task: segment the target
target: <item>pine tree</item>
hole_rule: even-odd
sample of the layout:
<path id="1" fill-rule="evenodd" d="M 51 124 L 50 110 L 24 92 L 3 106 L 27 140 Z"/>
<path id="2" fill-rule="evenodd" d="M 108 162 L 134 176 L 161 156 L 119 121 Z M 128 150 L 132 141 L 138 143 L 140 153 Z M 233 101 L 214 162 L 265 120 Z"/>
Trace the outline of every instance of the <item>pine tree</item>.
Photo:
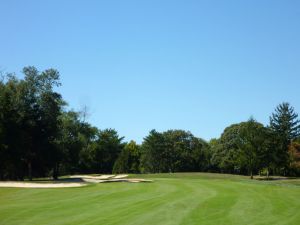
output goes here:
<path id="1" fill-rule="evenodd" d="M 299 136 L 300 126 L 297 113 L 295 113 L 294 109 L 289 103 L 285 102 L 279 105 L 278 105 L 275 111 L 270 118 L 270 128 L 275 132 L 282 137 L 289 143 L 294 139 L 298 137 Z"/>
<path id="2" fill-rule="evenodd" d="M 270 128 L 273 135 L 274 151 L 274 163 L 277 168 L 281 167 L 286 167 L 288 163 L 288 148 L 291 142 L 292 141 L 299 136 L 300 126 L 298 118 L 298 114 L 295 112 L 293 107 L 287 102 L 284 102 L 276 107 L 275 111 L 270 118 Z"/>

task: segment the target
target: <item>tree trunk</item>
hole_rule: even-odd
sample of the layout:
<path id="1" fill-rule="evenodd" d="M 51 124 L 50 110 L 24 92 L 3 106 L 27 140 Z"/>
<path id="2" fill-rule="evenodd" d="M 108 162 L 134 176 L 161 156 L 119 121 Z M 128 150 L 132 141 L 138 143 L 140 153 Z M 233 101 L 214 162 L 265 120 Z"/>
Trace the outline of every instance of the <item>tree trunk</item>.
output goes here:
<path id="1" fill-rule="evenodd" d="M 54 166 L 53 171 L 53 178 L 54 180 L 58 180 L 58 179 L 59 171 L 58 173 L 59 169 L 59 165 L 57 162 Z"/>
<path id="2" fill-rule="evenodd" d="M 30 160 L 28 163 L 28 177 L 31 182 L 32 180 L 32 165 Z"/>
<path id="3" fill-rule="evenodd" d="M 253 179 L 253 174 L 252 170 L 250 171 L 251 179 Z"/>

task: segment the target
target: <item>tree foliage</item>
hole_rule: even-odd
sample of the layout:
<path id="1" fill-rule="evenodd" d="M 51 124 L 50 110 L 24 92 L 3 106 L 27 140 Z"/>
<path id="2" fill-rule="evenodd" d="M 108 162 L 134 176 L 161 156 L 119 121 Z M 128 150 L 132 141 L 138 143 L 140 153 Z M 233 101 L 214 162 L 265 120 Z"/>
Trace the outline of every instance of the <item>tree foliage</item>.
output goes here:
<path id="1" fill-rule="evenodd" d="M 293 141 L 289 146 L 288 155 L 289 153 L 289 164 L 291 171 L 290 171 L 292 175 L 295 175 L 300 174 L 300 140 L 298 137 L 298 139 Z"/>
<path id="2" fill-rule="evenodd" d="M 6 147 L 7 160 L 5 162 L 10 170 L 5 170 L 2 174 L 3 178 L 10 178 L 23 179 L 24 175 L 24 168 L 27 168 L 27 175 L 30 180 L 34 176 L 39 176 L 45 173 L 47 169 L 53 166 L 56 153 L 55 148 L 55 140 L 59 131 L 59 122 L 58 118 L 60 115 L 63 102 L 60 94 L 54 91 L 53 88 L 59 85 L 59 74 L 56 70 L 50 69 L 41 73 L 33 67 L 26 67 L 22 70 L 25 76 L 23 80 L 19 80 L 13 74 L 6 77 L 6 83 L 2 81 L 1 88 L 1 108 L 2 106 L 0 121 L 2 129 L 2 135 L 4 135 L 3 142 Z"/>
<path id="3" fill-rule="evenodd" d="M 130 141 L 130 142 L 126 144 L 124 148 L 123 148 L 114 165 L 113 172 L 114 173 L 118 174 L 125 173 L 139 173 L 140 171 L 140 146 L 135 143 L 137 142 L 133 141 Z"/>
<path id="4" fill-rule="evenodd" d="M 272 147 L 274 152 L 273 157 L 274 164 L 276 165 L 277 169 L 282 169 L 286 172 L 288 166 L 289 158 L 288 152 L 288 148 L 292 141 L 298 137 L 299 137 L 300 126 L 298 118 L 298 114 L 295 112 L 293 107 L 291 107 L 289 103 L 284 102 L 276 107 L 275 111 L 270 118 L 270 125 L 269 127 L 272 133 Z"/>
<path id="5" fill-rule="evenodd" d="M 300 175 L 300 157 L 299 138 L 300 126 L 297 113 L 288 103 L 283 103 L 277 106 L 270 118 L 270 124 L 266 127 L 253 119 L 228 126 L 223 132 L 220 138 L 212 140 L 208 143 L 202 139 L 194 136 L 191 132 L 182 130 L 169 130 L 162 132 L 151 130 L 140 145 L 133 141 L 125 143 L 123 137 L 114 129 L 99 129 L 87 122 L 87 111 L 86 107 L 80 112 L 66 109 L 66 103 L 56 89 L 60 86 L 59 74 L 58 70 L 50 69 L 40 72 L 34 67 L 27 67 L 23 69 L 24 79 L 19 79 L 13 74 L 8 74 L 0 77 L 0 180 L 10 179 L 17 180 L 30 179 L 37 177 L 51 176 L 56 179 L 63 174 L 88 173 L 147 173 L 204 171 L 253 175 L 265 170 L 273 174 L 284 175 Z"/>
<path id="6" fill-rule="evenodd" d="M 239 147 L 238 156 L 238 162 L 241 167 L 245 167 L 250 175 L 253 180 L 253 173 L 260 170 L 264 167 L 265 163 L 264 162 L 266 154 L 268 150 L 266 139 L 267 135 L 267 131 L 265 127 L 261 124 L 257 122 L 252 118 L 246 122 L 240 124 L 239 132 L 238 137 L 238 149 Z"/>
<path id="7" fill-rule="evenodd" d="M 160 133 L 152 129 L 149 134 L 144 140 L 142 147 L 142 153 L 141 158 L 142 168 L 143 172 L 149 172 L 154 173 L 165 172 L 204 171 L 208 170 L 209 166 L 208 151 L 208 144 L 201 139 L 195 137 L 189 132 L 181 130 L 169 130 L 165 132 Z"/>

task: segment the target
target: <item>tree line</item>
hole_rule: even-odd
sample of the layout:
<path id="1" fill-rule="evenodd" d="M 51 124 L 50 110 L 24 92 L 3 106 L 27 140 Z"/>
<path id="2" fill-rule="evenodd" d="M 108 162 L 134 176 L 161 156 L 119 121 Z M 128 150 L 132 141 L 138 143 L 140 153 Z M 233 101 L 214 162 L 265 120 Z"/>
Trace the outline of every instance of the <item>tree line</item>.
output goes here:
<path id="1" fill-rule="evenodd" d="M 225 129 L 220 138 L 210 140 L 209 142 L 194 136 L 191 132 L 182 130 L 169 130 L 162 133 L 152 129 L 140 145 L 133 141 L 125 142 L 115 129 L 99 129 L 85 121 L 85 112 L 78 112 L 66 109 L 67 104 L 56 90 L 61 85 L 58 70 L 50 69 L 40 72 L 34 67 L 26 67 L 23 69 L 24 79 L 19 79 L 13 74 L 2 75 L 0 81 L 0 180 L 21 180 L 39 177 L 51 176 L 56 180 L 60 175 L 80 173 L 148 173 L 179 172 L 215 172 L 250 175 L 251 177 L 255 174 L 296 176 L 300 175 L 300 128 L 298 116 L 293 107 L 284 102 L 276 107 L 275 111 L 270 117 L 270 123 L 266 126 L 251 118 L 247 121 L 231 125 Z"/>

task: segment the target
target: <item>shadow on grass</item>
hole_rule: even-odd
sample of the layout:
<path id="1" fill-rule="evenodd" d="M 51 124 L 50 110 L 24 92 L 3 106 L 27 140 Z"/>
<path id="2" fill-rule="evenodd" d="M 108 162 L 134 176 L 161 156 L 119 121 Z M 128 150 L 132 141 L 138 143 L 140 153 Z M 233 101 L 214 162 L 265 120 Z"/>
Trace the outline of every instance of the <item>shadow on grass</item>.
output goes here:
<path id="1" fill-rule="evenodd" d="M 261 176 L 263 177 L 254 177 L 255 180 L 270 181 L 274 181 L 287 180 L 291 180 L 300 179 L 296 177 L 267 177 Z"/>
<path id="2" fill-rule="evenodd" d="M 33 181 L 25 180 L 23 181 L 30 182 L 47 183 L 84 183 L 85 181 L 83 179 L 79 178 L 60 178 L 56 180 L 49 178 L 39 178 L 35 179 L 31 180 Z"/>

